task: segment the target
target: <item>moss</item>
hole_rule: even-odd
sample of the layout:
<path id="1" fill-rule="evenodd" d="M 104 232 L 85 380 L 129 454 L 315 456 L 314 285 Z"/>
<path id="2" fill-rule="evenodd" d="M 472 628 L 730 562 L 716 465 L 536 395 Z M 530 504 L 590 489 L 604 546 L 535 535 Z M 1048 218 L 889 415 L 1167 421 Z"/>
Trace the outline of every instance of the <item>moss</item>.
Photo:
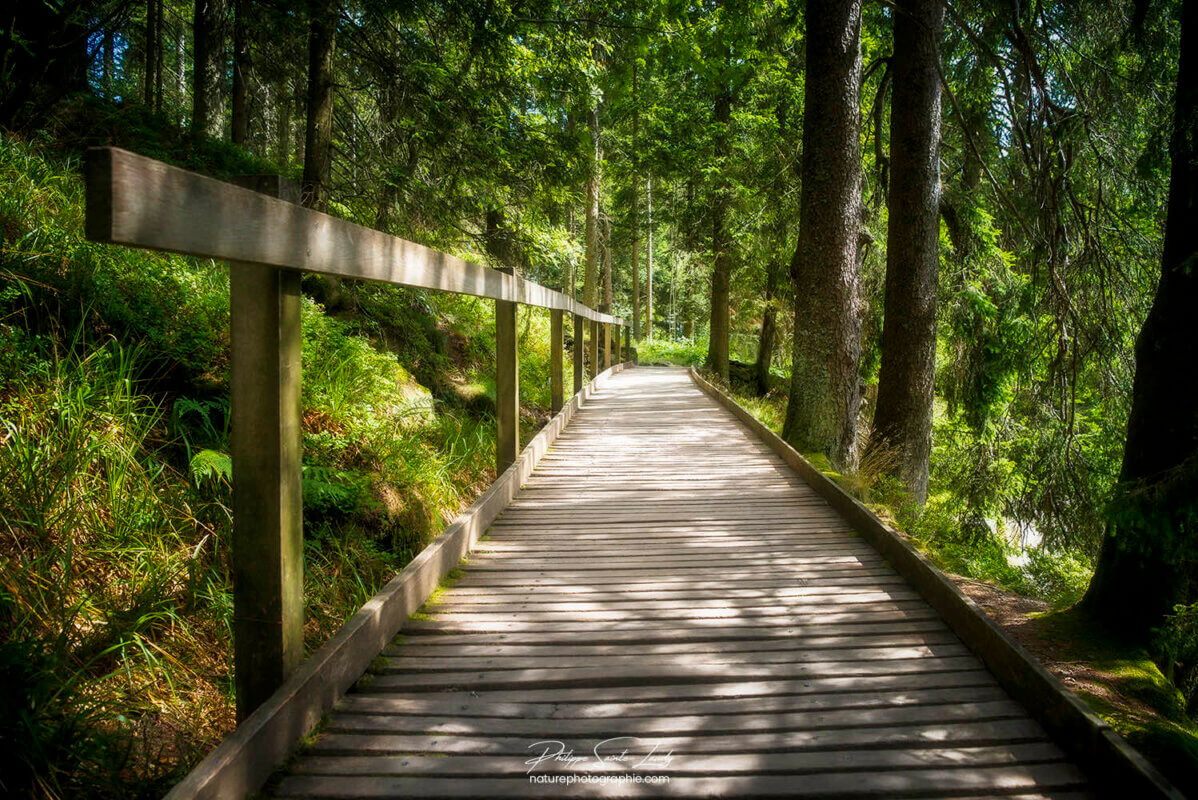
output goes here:
<path id="1" fill-rule="evenodd" d="M 1061 661 L 1084 663 L 1096 673 L 1091 682 L 1077 692 L 1112 728 L 1143 753 L 1188 795 L 1198 794 L 1198 723 L 1186 716 L 1182 694 L 1161 672 L 1145 648 L 1113 636 L 1078 608 L 1032 615 L 1037 632 L 1042 639 L 1051 642 Z"/>

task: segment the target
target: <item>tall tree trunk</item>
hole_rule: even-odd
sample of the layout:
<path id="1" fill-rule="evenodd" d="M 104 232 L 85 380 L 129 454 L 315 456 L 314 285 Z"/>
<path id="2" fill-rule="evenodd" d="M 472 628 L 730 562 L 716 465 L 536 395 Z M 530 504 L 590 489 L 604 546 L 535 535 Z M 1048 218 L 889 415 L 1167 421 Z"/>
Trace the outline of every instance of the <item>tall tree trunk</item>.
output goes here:
<path id="1" fill-rule="evenodd" d="M 1171 144 L 1171 169 L 1161 273 L 1153 304 L 1135 344 L 1136 371 L 1117 499 L 1096 570 L 1084 602 L 1099 619 L 1143 641 L 1174 605 L 1198 601 L 1198 463 L 1198 330 L 1198 225 L 1194 224 L 1198 214 L 1198 0 L 1185 0 L 1182 7 L 1180 58 Z"/>
<path id="2" fill-rule="evenodd" d="M 156 100 L 155 92 L 160 83 L 160 69 L 161 35 L 159 31 L 159 0 L 149 0 L 146 4 L 146 14 L 144 54 L 144 101 L 147 107 L 154 108 Z M 155 78 L 157 69 L 158 79 Z"/>
<path id="3" fill-rule="evenodd" d="M 586 187 L 585 248 L 585 257 L 583 291 L 583 303 L 594 309 L 598 301 L 599 237 L 598 222 L 601 168 L 601 151 L 598 106 L 597 101 L 593 101 L 592 106 L 588 111 L 588 123 L 592 146 L 592 154 Z"/>
<path id="4" fill-rule="evenodd" d="M 870 447 L 893 451 L 899 478 L 921 506 L 927 497 L 931 440 L 936 343 L 937 286 L 939 254 L 939 156 L 940 112 L 939 41 L 944 11 L 943 0 L 900 0 L 894 12 L 894 54 L 891 60 L 894 83 L 891 116 L 891 181 L 888 200 L 887 258 L 879 386 Z"/>
<path id="5" fill-rule="evenodd" d="M 304 205 L 322 211 L 328 210 L 332 152 L 333 94 L 333 59 L 338 11 L 333 3 L 327 1 L 313 7 L 309 33 L 309 60 L 307 105 L 302 186 Z"/>
<path id="6" fill-rule="evenodd" d="M 164 92 L 164 39 L 165 35 L 164 8 L 164 0 L 154 0 L 156 21 L 157 37 L 155 44 L 156 57 L 154 68 L 154 89 L 155 93 L 154 110 L 160 114 L 163 108 Z"/>
<path id="7" fill-rule="evenodd" d="M 638 72 L 636 62 L 634 58 L 632 69 L 633 114 L 632 159 L 634 167 L 631 183 L 632 187 L 629 216 L 632 299 L 632 336 L 635 341 L 640 341 L 640 306 L 641 294 L 639 260 L 640 253 L 639 176 L 637 168 L 640 163 L 639 138 L 639 115 Z"/>
<path id="8" fill-rule="evenodd" d="M 234 144 L 245 145 L 248 137 L 248 99 L 251 62 L 249 47 L 249 29 L 252 10 L 252 0 L 234 0 L 233 45 L 233 72 L 231 110 L 232 115 L 231 128 L 231 139 Z"/>
<path id="9" fill-rule="evenodd" d="M 756 393 L 761 397 L 769 393 L 769 378 L 776 333 L 777 298 L 780 279 L 783 268 L 781 264 L 771 261 L 767 268 L 767 281 L 764 298 L 765 302 L 755 372 Z"/>
<path id="10" fill-rule="evenodd" d="M 806 9 L 806 106 L 804 115 L 799 239 L 790 267 L 795 285 L 795 314 L 792 380 L 783 436 L 800 450 L 826 453 L 838 468 L 854 465 L 856 425 L 860 401 L 859 378 L 861 316 L 859 302 L 860 169 L 859 114 L 861 0 L 809 0 Z"/>
<path id="11" fill-rule="evenodd" d="M 611 224 L 609 215 L 603 214 L 602 275 L 603 295 L 600 307 L 605 313 L 609 313 L 614 303 L 613 282 L 613 269 L 611 245 Z"/>
<path id="12" fill-rule="evenodd" d="M 106 27 L 102 36 L 102 87 L 105 98 L 111 100 L 114 96 L 114 34 L 110 27 Z"/>
<path id="13" fill-rule="evenodd" d="M 224 20 L 226 12 L 226 0 L 195 0 L 193 23 L 193 110 L 191 128 L 194 134 L 207 136 L 214 139 L 221 139 L 223 126 L 222 88 L 225 71 L 224 46 Z"/>
<path id="14" fill-rule="evenodd" d="M 285 85 L 281 82 L 277 90 L 276 117 L 277 122 L 276 139 L 276 150 L 275 161 L 281 167 L 285 168 L 289 165 L 291 158 L 291 128 L 293 120 L 293 101 L 292 94 Z"/>
<path id="15" fill-rule="evenodd" d="M 649 342 L 653 342 L 653 217 L 652 194 L 652 179 L 648 178 L 646 186 L 647 190 L 647 237 L 646 298 L 646 316 L 645 331 Z"/>
<path id="16" fill-rule="evenodd" d="M 714 103 L 714 119 L 716 126 L 714 148 L 717 182 L 712 203 L 712 244 L 713 268 L 710 301 L 710 330 L 708 351 L 705 364 L 725 381 L 729 381 L 729 361 L 731 244 L 727 227 L 727 217 L 729 202 L 729 189 L 723 177 L 727 160 L 732 101 L 731 89 L 726 85 L 722 85 Z"/>
<path id="17" fill-rule="evenodd" d="M 176 28 L 175 46 L 176 68 L 176 73 L 175 77 L 178 108 L 184 107 L 186 99 L 185 54 L 186 46 L 186 25 L 180 20 Z"/>

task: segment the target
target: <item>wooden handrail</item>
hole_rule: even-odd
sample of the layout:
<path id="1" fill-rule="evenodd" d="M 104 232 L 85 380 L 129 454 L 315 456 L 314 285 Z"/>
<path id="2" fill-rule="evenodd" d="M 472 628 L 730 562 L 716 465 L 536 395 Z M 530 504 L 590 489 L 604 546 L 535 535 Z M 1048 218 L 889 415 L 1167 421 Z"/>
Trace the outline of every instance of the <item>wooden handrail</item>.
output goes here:
<path id="1" fill-rule="evenodd" d="M 496 301 L 496 472 L 502 476 L 519 455 L 519 364 L 515 313 L 518 303 L 552 310 L 554 337 L 562 338 L 562 312 L 575 315 L 575 393 L 582 389 L 582 320 L 589 320 L 591 374 L 599 373 L 598 328 L 606 330 L 604 368 L 611 368 L 610 327 L 625 325 L 622 319 L 592 309 L 568 296 L 499 269 L 494 269 L 300 206 L 282 179 L 250 180 L 253 189 L 219 181 L 114 147 L 90 149 L 86 163 L 86 235 L 89 240 L 224 260 L 230 264 L 231 394 L 233 481 L 234 658 L 239 718 L 245 720 L 294 673 L 302 658 L 302 504 L 300 271 L 485 297 Z M 551 389 L 554 412 L 562 408 L 561 341 L 553 349 L 556 365 Z"/>
<path id="2" fill-rule="evenodd" d="M 598 322 L 623 325 L 625 320 L 595 310 L 556 290 L 363 226 L 117 148 L 105 147 L 89 149 L 86 165 L 87 200 L 86 235 L 92 241 L 133 246 L 230 261 L 248 262 L 344 277 L 470 295 L 550 309 L 559 309 Z"/>

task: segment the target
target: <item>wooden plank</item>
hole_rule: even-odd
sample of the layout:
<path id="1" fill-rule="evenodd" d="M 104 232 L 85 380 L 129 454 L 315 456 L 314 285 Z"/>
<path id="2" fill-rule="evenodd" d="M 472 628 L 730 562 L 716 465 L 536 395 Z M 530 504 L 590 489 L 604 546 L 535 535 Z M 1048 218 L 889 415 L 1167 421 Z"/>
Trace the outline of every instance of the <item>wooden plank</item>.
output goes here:
<path id="1" fill-rule="evenodd" d="M 810 622 L 801 625 L 781 626 L 764 626 L 758 625 L 685 627 L 673 625 L 633 630 L 617 626 L 598 632 L 592 631 L 589 640 L 603 643 L 639 644 L 721 642 L 733 641 L 748 642 L 797 639 L 802 640 L 835 636 L 866 636 L 917 631 L 948 630 L 947 626 L 933 614 L 923 618 L 898 620 L 881 619 L 835 624 Z M 401 641 L 431 641 L 448 645 L 497 643 L 558 644 L 579 641 L 576 629 L 548 630 L 533 625 L 519 631 L 507 630 L 494 631 L 478 630 L 463 632 L 429 621 L 422 630 L 416 626 L 422 623 L 411 622 L 405 628 Z"/>
<path id="2" fill-rule="evenodd" d="M 391 698 L 402 700 L 429 698 L 450 702 L 455 700 L 467 707 L 472 703 L 548 704 L 559 710 L 552 716 L 615 716 L 601 713 L 584 714 L 576 708 L 607 709 L 656 702 L 711 702 L 728 701 L 753 703 L 758 698 L 771 698 L 798 706 L 814 697 L 825 694 L 850 693 L 866 697 L 931 689 L 963 689 L 971 691 L 996 685 L 994 679 L 984 670 L 976 667 L 968 670 L 890 675 L 813 677 L 793 679 L 751 680 L 699 683 L 671 683 L 622 686 L 614 697 L 610 687 L 520 688 L 516 689 L 479 691 L 463 689 L 432 692 L 366 689 L 348 696 L 370 698 L 383 702 Z"/>
<path id="3" fill-rule="evenodd" d="M 498 702 L 462 692 L 401 696 L 360 693 L 349 695 L 339 707 L 339 712 L 425 716 L 549 719 L 601 718 L 612 719 L 677 716 L 681 713 L 709 715 L 783 712 L 872 707 L 903 707 L 915 705 L 938 705 L 999 700 L 1007 697 L 1002 689 L 993 683 L 987 686 L 917 689 L 912 690 L 833 693 L 798 695 L 771 695 L 704 700 L 641 702 L 573 703 L 527 701 L 522 697 L 520 702 Z"/>
<path id="4" fill-rule="evenodd" d="M 1063 761 L 1063 752 L 1051 743 L 1037 742 L 1009 745 L 870 750 L 822 751 L 802 753 L 750 754 L 707 754 L 699 765 L 682 758 L 662 759 L 601 760 L 590 753 L 582 753 L 583 761 L 571 763 L 552 759 L 538 760 L 547 753 L 545 748 L 530 748 L 528 759 L 493 756 L 454 756 L 449 767 L 455 777 L 522 776 L 531 773 L 605 773 L 633 772 L 639 769 L 655 774 L 686 775 L 698 771 L 704 774 L 798 774 L 858 770 L 974 767 Z M 298 765 L 295 773 L 314 775 L 396 775 L 411 776 L 444 774 L 447 770 L 443 758 L 413 755 L 372 758 L 364 756 L 331 756 L 311 759 Z M 600 750 L 602 756 L 619 755 L 611 753 Z M 549 747 L 549 754 L 558 752 L 556 747 Z"/>
<path id="5" fill-rule="evenodd" d="M 976 664 L 972 657 L 923 657 L 914 659 L 879 662 L 823 662 L 794 665 L 759 664 L 738 666 L 735 670 L 719 664 L 639 666 L 604 669 L 587 668 L 571 669 L 479 670 L 455 672 L 371 675 L 367 683 L 369 689 L 438 690 L 468 687 L 475 691 L 508 689 L 531 685 L 543 687 L 589 687 L 596 686 L 619 687 L 629 685 L 699 682 L 740 681 L 751 679 L 806 678 L 838 676 L 898 675 L 912 673 L 969 669 Z"/>
<path id="6" fill-rule="evenodd" d="M 999 700 L 938 705 L 741 714 L 664 716 L 658 717 L 539 719 L 531 718 L 448 717 L 338 712 L 329 722 L 328 731 L 380 734 L 471 735 L 499 735 L 540 737 L 599 738 L 629 736 L 650 737 L 688 731 L 702 731 L 703 735 L 714 735 L 771 731 L 815 731 L 829 729 L 862 728 L 1020 718 L 1026 714 L 1017 703 L 1005 697 Z"/>
<path id="7" fill-rule="evenodd" d="M 625 666 L 647 667 L 651 666 L 730 665 L 798 664 L 831 661 L 887 661 L 938 656 L 965 656 L 969 651 L 957 642 L 939 644 L 918 644 L 899 646 L 882 646 L 835 649 L 795 649 L 722 651 L 695 653 L 571 655 L 538 653 L 526 655 L 430 655 L 409 653 L 377 659 L 371 668 L 375 674 L 399 674 L 479 669 L 496 670 L 518 670 L 545 668 L 556 671 L 573 668 L 600 668 L 607 669 Z"/>
<path id="8" fill-rule="evenodd" d="M 390 235 L 113 147 L 89 149 L 86 167 L 87 195 L 86 235 L 90 240 L 181 253 L 236 262 L 247 262 L 477 296 L 575 313 L 588 319 L 611 323 L 621 320 L 589 308 L 556 291 Z"/>
<path id="9" fill-rule="evenodd" d="M 1044 741 L 1046 735 L 1038 724 L 1026 718 L 977 722 L 898 725 L 885 727 L 713 735 L 698 732 L 656 736 L 627 743 L 628 752 L 641 753 L 665 749 L 681 754 L 734 753 L 770 753 L 800 750 L 822 750 L 941 745 L 948 741 L 960 746 Z M 311 753 L 350 755 L 369 753 L 380 755 L 414 753 L 527 755 L 530 741 L 525 737 L 457 735 L 325 733 L 314 743 Z M 596 744 L 592 738 L 555 737 L 571 749 L 586 752 Z"/>
<path id="10" fill-rule="evenodd" d="M 735 796 L 770 797 L 823 797 L 845 795 L 867 797 L 926 796 L 954 791 L 973 791 L 998 788 L 1005 791 L 1084 788 L 1085 776 L 1071 764 L 1057 762 L 1013 766 L 851 771 L 807 774 L 800 781 L 789 775 L 675 777 L 663 784 L 625 783 L 578 783 L 570 785 L 570 797 L 636 798 L 659 797 L 710 798 Z M 530 782 L 527 776 L 504 778 L 441 778 L 293 776 L 281 782 L 277 796 L 368 798 L 423 797 L 435 792 L 436 796 L 457 798 L 540 797 L 560 797 L 566 784 Z"/>

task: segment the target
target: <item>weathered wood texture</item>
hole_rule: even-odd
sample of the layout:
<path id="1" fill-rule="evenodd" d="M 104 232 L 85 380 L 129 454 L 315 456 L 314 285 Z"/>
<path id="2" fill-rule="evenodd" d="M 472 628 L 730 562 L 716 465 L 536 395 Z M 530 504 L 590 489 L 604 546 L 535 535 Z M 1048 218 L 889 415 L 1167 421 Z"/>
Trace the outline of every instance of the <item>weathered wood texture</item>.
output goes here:
<path id="1" fill-rule="evenodd" d="M 495 379 L 496 405 L 496 454 L 497 474 L 502 474 L 515 460 L 519 452 L 519 422 L 520 416 L 519 393 L 519 365 L 517 319 L 518 304 L 498 299 L 495 303 L 496 338 Z M 500 268 L 508 274 L 512 274 L 512 267 Z"/>
<path id="2" fill-rule="evenodd" d="M 87 194 L 86 235 L 91 240 L 227 260 L 256 263 L 352 278 L 467 294 L 546 308 L 556 308 L 602 322 L 622 322 L 619 318 L 598 312 L 557 291 L 409 241 L 116 148 L 91 148 L 86 165 Z"/>
<path id="3" fill-rule="evenodd" d="M 822 797 L 1091 796 L 1088 780 L 918 594 L 787 464 L 692 384 L 685 371 L 635 369 L 608 381 L 525 481 L 521 494 L 491 526 L 459 580 L 413 620 L 333 713 L 324 732 L 273 787 L 277 797 Z M 557 745 L 560 741 L 578 761 L 529 762 Z"/>
<path id="4" fill-rule="evenodd" d="M 1111 796 L 1182 799 L 1184 795 L 1081 700 L 1067 689 L 1052 675 L 911 544 L 811 464 L 781 438 L 723 392 L 691 370 L 691 376 L 697 385 L 729 410 L 772 451 L 780 457 L 872 545 L 963 639 L 1010 694 L 1032 710 L 1033 714 Z"/>
<path id="5" fill-rule="evenodd" d="M 516 496 L 567 424 L 600 387 L 625 367 L 620 365 L 601 375 L 569 399 L 562 410 L 526 446 L 516 461 L 465 512 L 347 621 L 337 633 L 300 665 L 281 687 L 166 795 L 166 800 L 221 800 L 243 797 L 258 791 L 273 771 L 361 676 L 413 612 L 425 602 L 445 575 L 469 553 L 485 530 Z"/>
<path id="6" fill-rule="evenodd" d="M 233 480 L 234 667 L 238 719 L 244 719 L 285 681 L 303 659 L 302 491 L 301 484 L 301 297 L 299 272 L 244 262 L 230 270 L 231 393 Z M 277 177 L 253 176 L 239 179 L 239 184 L 271 196 L 299 202 L 298 186 Z"/>
<path id="7" fill-rule="evenodd" d="M 551 346 L 550 363 L 551 375 L 550 379 L 551 387 L 551 411 L 554 415 L 562 408 L 564 394 L 563 365 L 563 311 L 554 308 L 550 311 L 551 323 Z"/>

